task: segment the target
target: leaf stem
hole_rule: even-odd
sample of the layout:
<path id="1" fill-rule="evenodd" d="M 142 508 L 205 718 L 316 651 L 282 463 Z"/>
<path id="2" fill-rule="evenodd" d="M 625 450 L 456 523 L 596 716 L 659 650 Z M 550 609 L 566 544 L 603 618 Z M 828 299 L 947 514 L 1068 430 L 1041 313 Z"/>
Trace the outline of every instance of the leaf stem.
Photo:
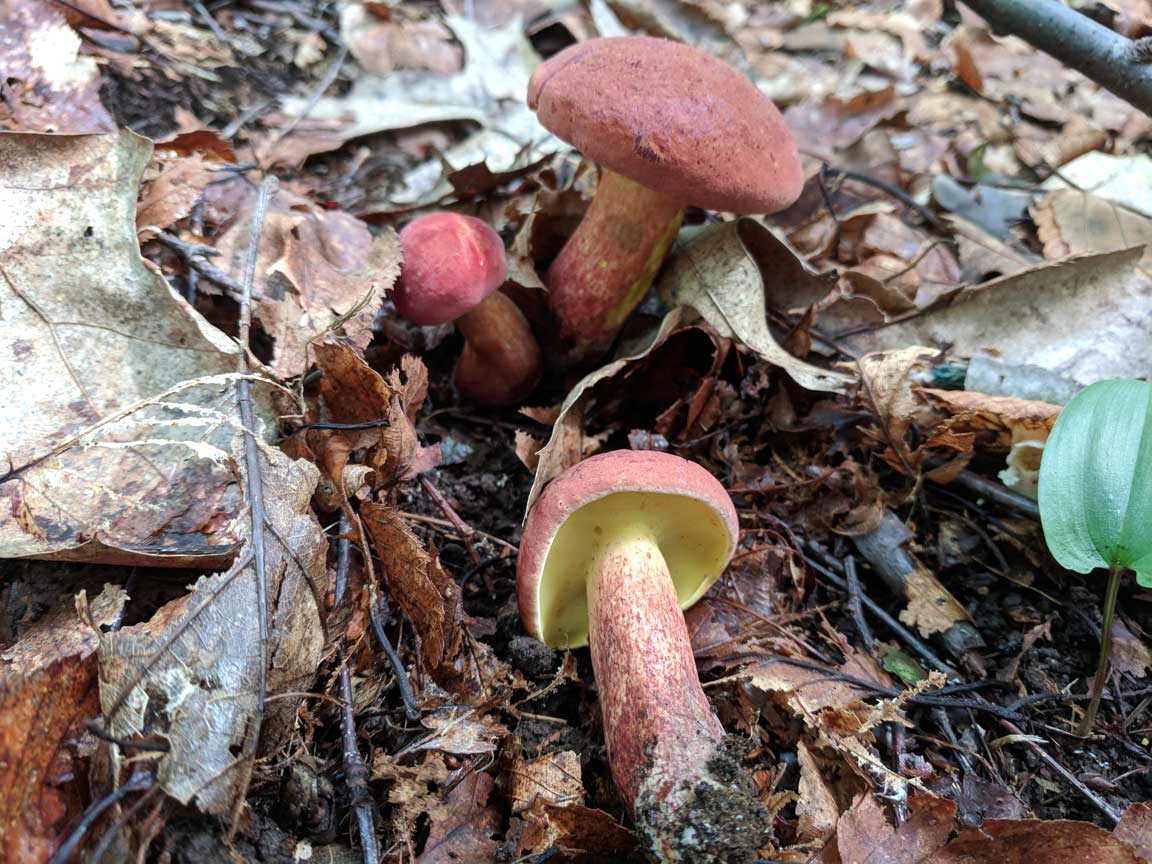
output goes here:
<path id="1" fill-rule="evenodd" d="M 1109 579 L 1103 612 L 1103 625 L 1099 658 L 1091 693 L 1091 697 L 1084 716 L 1080 723 L 1076 734 L 1081 737 L 1088 737 L 1093 726 L 1109 670 L 1112 641 L 1112 627 L 1123 567 L 1115 564 L 1110 571 Z"/>

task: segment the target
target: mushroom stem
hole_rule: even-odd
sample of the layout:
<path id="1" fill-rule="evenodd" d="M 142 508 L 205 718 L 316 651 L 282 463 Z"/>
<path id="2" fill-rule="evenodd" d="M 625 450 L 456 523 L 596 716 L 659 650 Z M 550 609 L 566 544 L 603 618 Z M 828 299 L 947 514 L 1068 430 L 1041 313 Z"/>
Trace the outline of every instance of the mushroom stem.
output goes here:
<path id="1" fill-rule="evenodd" d="M 623 323 L 647 292 L 676 236 L 684 213 L 683 204 L 604 168 L 594 199 L 583 219 L 547 272 L 551 307 L 559 325 L 567 359 L 577 362 L 607 350 Z"/>
<path id="2" fill-rule="evenodd" d="M 589 614 L 589 645 L 600 698 L 606 744 L 613 777 L 629 808 L 638 816 L 641 800 L 675 805 L 674 786 L 694 790 L 699 779 L 705 778 L 724 733 L 699 683 L 687 629 L 669 569 L 657 545 L 645 531 L 618 530 L 618 536 L 604 544 L 586 588 Z"/>
<path id="3" fill-rule="evenodd" d="M 500 405 L 515 403 L 529 394 L 539 380 L 542 368 L 542 354 L 527 319 L 511 299 L 499 291 L 494 291 L 475 307 L 456 319 L 455 324 L 466 341 L 454 373 L 455 385 L 464 398 L 483 404 Z"/>

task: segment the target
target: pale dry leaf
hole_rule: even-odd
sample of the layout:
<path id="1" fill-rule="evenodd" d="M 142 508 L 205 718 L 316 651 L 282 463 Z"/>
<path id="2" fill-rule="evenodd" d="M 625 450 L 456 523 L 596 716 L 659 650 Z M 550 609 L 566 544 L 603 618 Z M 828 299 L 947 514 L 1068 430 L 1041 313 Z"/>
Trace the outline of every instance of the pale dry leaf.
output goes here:
<path id="1" fill-rule="evenodd" d="M 99 99 L 101 81 L 96 59 L 80 53 L 81 38 L 69 25 L 62 9 L 42 0 L 5 0 L 0 5 L 0 56 L 4 59 L 5 94 L 0 103 L 0 129 L 23 132 L 78 134 L 115 131 L 116 123 Z"/>
<path id="2" fill-rule="evenodd" d="M 1152 667 L 1152 649 L 1139 631 L 1135 633 L 1125 620 L 1118 618 L 1113 625 L 1113 650 L 1112 661 L 1117 671 L 1138 678 L 1145 678 Z"/>
<path id="3" fill-rule="evenodd" d="M 587 864 L 617 860 L 640 860 L 636 836 L 624 827 L 610 813 L 576 804 L 562 805 L 538 797 L 524 816 L 527 824 L 517 843 L 517 854 L 523 856 L 533 853 L 545 853 L 554 847 L 569 850 L 570 860 Z"/>
<path id="4" fill-rule="evenodd" d="M 385 75 L 396 69 L 422 70 L 445 76 L 459 72 L 463 63 L 463 54 L 460 46 L 455 43 L 451 32 L 439 19 L 401 20 L 396 16 L 386 20 L 371 13 L 363 3 L 355 2 L 347 5 L 341 10 L 340 21 L 341 35 L 351 54 L 366 72 L 376 75 Z"/>
<path id="5" fill-rule="evenodd" d="M 584 798 L 580 758 L 574 751 L 558 751 L 532 759 L 517 758 L 510 771 L 510 793 L 513 814 L 519 814 L 530 808 L 537 799 L 561 806 L 581 804 Z"/>
<path id="6" fill-rule="evenodd" d="M 81 623 L 75 600 L 68 596 L 23 633 L 19 641 L 0 655 L 0 832 L 10 861 L 48 861 L 84 804 L 66 784 L 53 782 L 53 761 L 65 764 L 82 754 L 75 752 L 84 732 L 83 722 L 99 711 L 96 658 L 97 631 Z M 108 585 L 90 603 L 80 594 L 88 622 L 96 627 L 110 625 L 122 611 L 128 596 L 119 586 Z"/>
<path id="7" fill-rule="evenodd" d="M 1152 218 L 1122 205 L 1098 196 L 1071 189 L 1061 189 L 1049 193 L 1034 204 L 1031 210 L 1043 248 L 1045 259 L 1054 260 L 1073 255 L 1123 250 L 1145 243 L 1145 254 L 1140 266 L 1146 271 L 1152 271 L 1152 252 L 1147 248 L 1152 241 Z"/>
<path id="8" fill-rule="evenodd" d="M 788 353 L 779 345 L 768 326 L 766 305 L 772 299 L 778 273 L 762 271 L 755 257 L 755 245 L 767 242 L 762 235 L 771 233 L 763 225 L 749 218 L 704 228 L 686 242 L 677 246 L 656 288 L 668 304 L 692 307 L 722 336 L 736 339 L 763 359 L 782 368 L 797 383 L 810 390 L 841 393 L 853 377 L 813 366 Z"/>
<path id="9" fill-rule="evenodd" d="M 1131 804 L 1124 812 L 1119 823 L 1114 830 L 1114 836 L 1126 845 L 1144 860 L 1152 860 L 1152 802 L 1142 801 Z"/>
<path id="10" fill-rule="evenodd" d="M 420 722 L 432 732 L 413 746 L 412 750 L 434 750 L 456 755 L 471 755 L 495 752 L 499 741 L 509 735 L 508 730 L 490 717 L 476 717 L 470 712 L 464 716 L 454 716 L 451 712 L 426 715 Z"/>
<path id="11" fill-rule="evenodd" d="M 1094 151 L 1085 154 L 1061 167 L 1060 172 L 1044 181 L 1041 188 L 1048 190 L 1073 188 L 1124 206 L 1152 218 L 1152 158 L 1145 154 L 1121 156 Z"/>
<path id="12" fill-rule="evenodd" d="M 231 448 L 237 419 L 233 378 L 238 358 L 236 344 L 201 319 L 139 255 L 134 221 L 138 183 L 152 149 L 147 140 L 126 132 L 117 135 L 70 137 L 0 135 L 0 162 L 8 167 L 0 186 L 0 351 L 9 372 L 0 376 L 0 400 L 7 408 L 0 420 L 1 459 L 15 471 L 0 482 L 0 554 L 11 557 L 60 553 L 79 559 L 126 562 L 167 560 L 190 567 L 198 556 L 224 563 L 238 542 L 232 524 L 242 507 Z M 266 386 L 256 386 L 257 409 L 265 419 L 273 417 Z"/>
<path id="13" fill-rule="evenodd" d="M 795 805 L 798 822 L 798 840 L 808 843 L 823 840 L 835 830 L 841 809 L 835 795 L 822 775 L 821 767 L 804 741 L 797 741 L 797 758 L 800 774 L 798 789 L 799 799 Z"/>
<path id="14" fill-rule="evenodd" d="M 847 347 L 860 352 L 899 348 L 912 344 L 946 347 L 954 354 L 965 357 L 988 350 L 1008 364 L 1035 364 L 1085 384 L 1109 378 L 1142 377 L 1152 365 L 1152 342 L 1146 335 L 1152 324 L 1152 286 L 1137 266 L 1145 250 L 1140 248 L 1074 257 L 1042 265 L 979 285 L 966 287 L 920 316 L 886 327 L 840 338 Z"/>
<path id="15" fill-rule="evenodd" d="M 326 539 L 308 504 L 320 474 L 312 464 L 262 447 L 260 457 L 268 532 L 265 544 L 266 595 L 269 600 L 267 657 L 263 653 L 257 621 L 259 592 L 252 554 L 241 554 L 228 571 L 200 577 L 191 593 L 162 607 L 149 621 L 100 636 L 101 706 L 109 733 L 124 740 L 140 734 L 162 734 L 171 748 L 159 757 L 157 782 L 169 796 L 217 815 L 229 813 L 245 783 L 236 763 L 256 718 L 258 683 L 265 674 L 268 694 L 295 693 L 297 698 L 270 699 L 264 709 L 261 740 L 264 747 L 273 751 L 293 725 L 300 695 L 310 690 L 325 644 L 316 597 L 325 577 Z M 112 746 L 106 752 L 117 770 L 124 750 Z M 252 525 L 237 528 L 248 550 Z M 237 431 L 235 446 L 242 452 L 244 436 Z M 238 471 L 247 471 L 242 459 Z"/>
<path id="16" fill-rule="evenodd" d="M 417 70 L 397 69 L 386 75 L 360 74 L 348 93 L 309 104 L 306 96 L 282 99 L 283 111 L 293 117 L 307 110 L 310 120 L 332 123 L 309 152 L 329 151 L 350 138 L 439 122 L 471 122 L 481 127 L 473 135 L 406 172 L 399 183 L 379 187 L 363 208 L 363 212 L 385 213 L 425 206 L 455 193 L 448 176 L 454 171 L 481 164 L 494 174 L 515 171 L 565 147 L 541 126 L 523 99 L 531 71 L 540 61 L 518 16 L 513 16 L 496 26 L 485 26 L 464 15 L 447 15 L 443 21 L 464 52 L 464 68 L 454 75 L 439 75 Z M 270 161 L 278 160 L 276 144 L 265 149 Z M 279 146 L 289 145 L 298 132 L 279 142 Z"/>

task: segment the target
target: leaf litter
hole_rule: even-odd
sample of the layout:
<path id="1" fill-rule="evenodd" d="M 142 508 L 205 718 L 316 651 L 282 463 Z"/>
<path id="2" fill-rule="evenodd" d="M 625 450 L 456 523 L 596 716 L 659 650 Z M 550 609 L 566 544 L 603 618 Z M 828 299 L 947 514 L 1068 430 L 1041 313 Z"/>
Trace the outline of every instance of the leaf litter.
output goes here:
<path id="1" fill-rule="evenodd" d="M 1086 383 L 1147 373 L 1147 120 L 1088 80 L 967 13 L 936 2 L 742 4 L 633 0 L 561 8 L 548 3 L 210 6 L 180 14 L 154 4 L 17 3 L 0 29 L 8 57 L 0 126 L 21 133 L 113 132 L 118 122 L 153 134 L 2 136 L 0 350 L 16 373 L 0 376 L 6 404 L 0 547 L 8 558 L 47 557 L 61 585 L 39 586 L 26 560 L 6 583 L 0 629 L 5 783 L 0 822 L 27 860 L 49 860 L 92 802 L 117 802 L 77 843 L 186 861 L 228 847 L 233 857 L 392 861 L 641 860 L 608 770 L 586 655 L 553 652 L 523 635 L 513 591 L 522 508 L 560 471 L 605 448 L 667 449 L 723 477 L 739 509 L 744 538 L 730 569 L 687 619 L 708 692 L 773 823 L 769 860 L 1044 861 L 1066 853 L 1125 863 L 1148 857 L 1146 598 L 1131 587 L 1115 629 L 1116 671 L 1094 740 L 1069 739 L 1097 636 L 1095 593 L 1046 559 L 1025 494 L 1060 405 Z M 550 336 L 544 272 L 589 203 L 597 171 L 539 126 L 522 98 L 533 67 L 571 41 L 640 31 L 697 44 L 742 69 L 781 105 L 805 157 L 805 191 L 791 209 L 764 222 L 691 212 L 661 279 L 611 356 L 589 370 L 550 370 L 526 407 L 496 412 L 462 402 L 449 383 L 460 336 L 400 321 L 387 296 L 402 268 L 396 232 L 413 212 L 442 204 L 490 221 L 509 245 L 510 295 L 543 340 Z M 1132 36 L 1148 21 L 1136 4 L 1114 3 L 1099 19 Z M 264 208 L 257 165 L 276 169 L 282 183 Z M 238 410 L 241 388 L 256 401 L 250 430 Z M 252 248 L 251 328 L 241 325 Z M 92 566 L 111 587 L 79 577 Z"/>

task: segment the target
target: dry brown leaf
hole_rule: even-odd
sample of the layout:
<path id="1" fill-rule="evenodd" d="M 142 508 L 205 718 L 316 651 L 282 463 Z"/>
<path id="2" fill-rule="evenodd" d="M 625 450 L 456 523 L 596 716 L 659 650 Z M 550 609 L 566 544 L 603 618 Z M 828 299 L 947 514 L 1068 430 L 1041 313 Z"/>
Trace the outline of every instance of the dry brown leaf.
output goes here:
<path id="1" fill-rule="evenodd" d="M 954 416 L 950 428 L 953 432 L 968 431 L 981 434 L 981 444 L 995 450 L 1006 450 L 1019 441 L 1045 441 L 1062 408 L 1049 403 L 1004 396 L 993 396 L 973 391 L 959 391 L 924 388 L 919 391 L 932 404 Z"/>
<path id="2" fill-rule="evenodd" d="M 426 70 L 443 76 L 457 73 L 463 66 L 463 56 L 461 48 L 455 41 L 450 30 L 440 21 L 434 18 L 419 20 L 386 20 L 372 14 L 363 4 L 351 3 L 342 10 L 340 20 L 341 35 L 350 52 L 365 70 L 376 75 L 386 75 L 394 69 Z"/>
<path id="3" fill-rule="evenodd" d="M 607 812 L 579 805 L 561 805 L 538 797 L 525 816 L 526 824 L 517 844 L 517 854 L 523 856 L 533 853 L 538 854 L 554 848 L 568 850 L 560 860 L 590 864 L 617 859 L 634 860 L 639 853 L 636 837 Z"/>
<path id="4" fill-rule="evenodd" d="M 42 0 L 5 0 L 0 5 L 0 54 L 4 58 L 5 96 L 0 101 L 0 129 L 23 132 L 82 134 L 115 131 L 117 124 L 101 103 L 99 96 L 101 82 L 95 58 L 80 53 L 81 38 L 69 25 L 61 8 Z"/>
<path id="5" fill-rule="evenodd" d="M 1046 259 L 1053 260 L 1075 255 L 1127 249 L 1140 244 L 1152 243 L 1152 218 L 1106 199 L 1076 190 L 1066 189 L 1050 192 L 1034 205 L 1031 210 Z M 1146 252 L 1140 266 L 1146 271 L 1152 271 L 1152 252 Z"/>
<path id="6" fill-rule="evenodd" d="M 834 840 L 821 854 L 818 860 L 823 864 L 928 864 L 942 860 L 937 857 L 951 832 L 956 809 L 955 804 L 945 799 L 924 795 L 912 796 L 909 802 L 910 813 L 906 821 L 894 829 L 889 823 L 883 808 L 871 795 L 866 795 L 841 817 Z M 1000 858 L 971 860 L 1004 860 Z"/>
<path id="7" fill-rule="evenodd" d="M 929 860 L 933 864 L 968 864 L 973 861 L 994 861 L 1000 864 L 1049 864 L 1054 861 L 1071 860 L 1089 861 L 1093 864 L 1144 864 L 1122 839 L 1093 824 L 1068 820 L 1009 820 L 993 819 L 985 821 L 978 829 L 967 829 Z"/>
<path id="8" fill-rule="evenodd" d="M 803 152 L 807 155 L 831 161 L 837 151 L 853 144 L 872 128 L 905 110 L 905 102 L 897 95 L 895 86 L 889 80 L 873 77 L 861 76 L 848 88 L 838 88 L 834 94 L 821 95 L 785 109 L 784 118 L 797 139 L 804 142 Z"/>
<path id="9" fill-rule="evenodd" d="M 1112 662 L 1118 672 L 1138 678 L 1145 678 L 1152 667 L 1152 650 L 1140 633 L 1135 633 L 1125 620 L 1118 618 L 1113 622 L 1113 645 Z"/>
<path id="10" fill-rule="evenodd" d="M 1152 365 L 1152 341 L 1145 336 L 1152 323 L 1152 295 L 1138 266 L 1144 248 L 1073 257 L 1042 265 L 977 286 L 967 287 L 915 318 L 875 330 L 840 338 L 850 349 L 861 351 L 901 348 L 911 344 L 949 346 L 954 355 L 970 356 L 988 349 L 1006 364 L 1036 364 L 1086 384 L 1101 379 L 1144 376 Z"/>
<path id="11" fill-rule="evenodd" d="M 11 862 L 46 862 L 79 818 L 84 803 L 78 777 L 84 773 L 78 745 L 84 732 L 83 722 L 99 712 L 96 653 L 98 632 L 82 623 L 77 614 L 77 604 L 70 596 L 29 628 L 16 644 L 0 655 L 0 834 L 5 840 L 0 860 Z M 128 596 L 121 588 L 109 585 L 88 604 L 82 593 L 79 601 L 86 607 L 88 620 L 97 627 L 109 625 L 122 611 Z"/>
<path id="12" fill-rule="evenodd" d="M 266 658 L 259 638 L 257 573 L 250 554 L 241 554 L 228 571 L 201 577 L 186 596 L 165 605 L 149 621 L 100 636 L 101 703 L 107 730 L 122 741 L 144 733 L 163 735 L 171 748 L 160 757 L 156 782 L 172 797 L 217 815 L 228 813 L 245 781 L 234 763 L 253 726 L 260 676 L 266 674 L 268 694 L 308 692 L 325 646 L 317 598 L 324 579 L 327 542 L 308 504 L 320 474 L 310 463 L 292 460 L 272 448 L 261 449 L 265 514 L 271 527 L 264 546 L 269 641 Z M 281 698 L 266 705 L 260 738 L 265 747 L 275 748 L 293 724 L 299 699 Z M 119 767 L 122 750 L 107 748 L 114 768 Z M 237 527 L 245 544 L 250 540 L 250 524 Z"/>
<path id="13" fill-rule="evenodd" d="M 167 229 L 188 215 L 214 176 L 219 164 L 207 161 L 199 154 L 184 156 L 164 156 L 157 154 L 143 179 L 140 199 L 136 216 L 137 227 L 154 226 Z M 141 240 L 154 235 L 153 231 L 141 232 Z"/>
<path id="14" fill-rule="evenodd" d="M 238 540 L 232 524 L 242 507 L 232 453 L 238 419 L 233 382 L 238 354 L 234 343 L 192 311 L 140 257 L 134 223 L 138 181 L 152 151 L 147 140 L 127 132 L 111 136 L 0 135 L 0 161 L 9 168 L 0 182 L 0 248 L 4 278 L 0 280 L 0 350 L 15 374 L 0 375 L 0 400 L 7 408 L 0 421 L 4 465 L 24 469 L 0 482 L 0 554 L 11 557 L 56 553 L 89 560 L 171 562 L 178 566 L 227 562 Z M 261 420 L 272 419 L 268 386 L 253 387 Z"/>
<path id="15" fill-rule="evenodd" d="M 1114 830 L 1114 836 L 1126 845 L 1141 858 L 1147 860 L 1152 860 L 1152 802 L 1134 802 L 1123 813 L 1120 821 Z"/>
<path id="16" fill-rule="evenodd" d="M 366 502 L 360 509 L 360 516 L 382 564 L 382 575 L 387 581 L 390 595 L 400 606 L 420 637 L 423 660 L 433 669 L 454 655 L 461 636 L 462 609 L 459 588 L 441 566 L 438 558 L 422 544 L 397 511 L 385 505 Z"/>
<path id="17" fill-rule="evenodd" d="M 765 660 L 750 667 L 742 673 L 752 691 L 765 695 L 786 706 L 800 718 L 810 718 L 827 708 L 836 711 L 853 712 L 864 707 L 862 700 L 872 695 L 871 691 L 834 677 L 836 672 L 868 680 L 875 678 L 875 667 L 862 662 L 859 657 L 853 656 L 843 666 L 827 670 L 810 665 L 796 665 L 784 657 Z M 887 686 L 886 681 L 880 681 L 881 686 Z"/>
<path id="18" fill-rule="evenodd" d="M 841 811 L 841 806 L 821 771 L 821 766 L 804 741 L 797 741 L 797 757 L 800 773 L 798 789 L 799 798 L 795 805 L 798 824 L 798 838 L 801 842 L 808 843 L 825 840 L 835 830 Z"/>
<path id="19" fill-rule="evenodd" d="M 734 338 L 763 359 L 782 368 L 797 383 L 810 390 L 841 393 L 852 380 L 851 376 L 822 369 L 787 353 L 778 343 L 767 325 L 767 305 L 778 301 L 774 291 L 787 275 L 762 264 L 762 255 L 779 256 L 781 244 L 763 225 L 750 218 L 703 228 L 687 242 L 677 245 L 657 285 L 660 295 L 670 305 L 681 305 L 693 308 L 724 338 Z M 797 259 L 794 269 L 804 270 L 803 264 Z"/>
<path id="20" fill-rule="evenodd" d="M 521 814 L 539 800 L 560 806 L 583 803 L 584 793 L 579 755 L 572 751 L 560 751 L 546 754 L 530 761 L 519 757 L 510 770 L 510 793 L 513 814 Z"/>
<path id="21" fill-rule="evenodd" d="M 262 296 L 254 301 L 254 316 L 274 343 L 271 368 L 285 378 L 304 372 L 308 342 L 334 329 L 361 351 L 372 338 L 372 324 L 383 298 L 400 273 L 401 252 L 398 237 L 390 228 L 374 237 L 365 223 L 348 213 L 325 209 L 286 190 L 278 191 L 269 209 L 258 251 L 254 291 Z M 216 243 L 220 253 L 217 265 L 241 283 L 247 254 L 253 197 Z"/>
<path id="22" fill-rule="evenodd" d="M 488 864 L 495 859 L 497 843 L 492 837 L 501 827 L 500 811 L 486 804 L 494 786 L 491 776 L 473 771 L 451 790 L 443 803 L 429 812 L 431 828 L 422 853 L 417 859 L 417 864 Z"/>
<path id="23" fill-rule="evenodd" d="M 539 453 L 545 443 L 543 439 L 521 430 L 515 430 L 514 446 L 517 457 L 529 471 L 535 473 L 539 463 Z"/>

